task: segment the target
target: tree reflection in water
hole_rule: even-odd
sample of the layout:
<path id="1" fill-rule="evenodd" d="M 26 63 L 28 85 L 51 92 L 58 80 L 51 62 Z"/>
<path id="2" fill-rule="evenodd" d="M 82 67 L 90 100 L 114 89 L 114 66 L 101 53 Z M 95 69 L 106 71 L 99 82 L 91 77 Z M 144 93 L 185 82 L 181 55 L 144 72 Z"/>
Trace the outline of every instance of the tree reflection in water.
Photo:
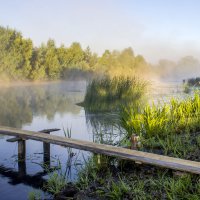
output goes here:
<path id="1" fill-rule="evenodd" d="M 22 125 L 31 123 L 35 115 L 36 116 L 41 116 L 45 117 L 46 116 L 48 120 L 53 120 L 57 112 L 61 115 L 67 112 L 74 114 L 79 113 L 81 108 L 74 104 L 80 102 L 83 100 L 84 93 L 84 89 L 83 85 L 80 89 L 80 84 L 78 83 L 71 84 L 71 82 L 59 82 L 57 83 L 53 83 L 49 84 L 41 85 L 10 87 L 0 87 L 0 125 L 21 128 Z"/>

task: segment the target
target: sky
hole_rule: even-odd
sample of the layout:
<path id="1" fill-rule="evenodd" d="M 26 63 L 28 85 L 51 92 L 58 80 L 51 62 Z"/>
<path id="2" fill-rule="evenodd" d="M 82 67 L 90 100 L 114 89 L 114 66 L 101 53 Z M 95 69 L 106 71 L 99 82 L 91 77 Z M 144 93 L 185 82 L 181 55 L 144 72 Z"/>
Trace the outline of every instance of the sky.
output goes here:
<path id="1" fill-rule="evenodd" d="M 136 54 L 141 54 L 150 62 L 157 62 L 161 59 L 167 59 L 176 60 L 184 56 L 190 55 L 199 58 L 200 54 L 200 0 L 0 0 L 0 26 L 14 28 L 21 32 L 24 37 L 32 39 L 35 46 L 39 46 L 42 42 L 46 42 L 50 38 L 55 40 L 57 45 L 64 44 L 69 47 L 72 42 L 80 42 L 83 48 L 90 47 L 92 51 L 101 54 L 107 49 L 111 50 L 115 49 L 120 50 L 127 47 L 132 47 Z"/>

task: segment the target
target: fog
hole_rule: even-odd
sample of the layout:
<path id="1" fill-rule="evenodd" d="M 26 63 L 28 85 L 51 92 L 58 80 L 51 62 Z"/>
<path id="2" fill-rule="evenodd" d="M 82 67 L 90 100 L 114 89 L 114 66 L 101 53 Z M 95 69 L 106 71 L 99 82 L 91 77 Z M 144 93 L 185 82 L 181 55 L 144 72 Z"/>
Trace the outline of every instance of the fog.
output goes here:
<path id="1" fill-rule="evenodd" d="M 195 78 L 200 76 L 200 62 L 195 58 L 191 56 L 186 56 L 175 62 L 173 61 L 164 59 L 159 61 L 159 63 L 154 66 L 155 72 L 156 73 L 158 78 L 163 81 L 175 81 L 179 82 L 185 80 L 183 79 Z"/>

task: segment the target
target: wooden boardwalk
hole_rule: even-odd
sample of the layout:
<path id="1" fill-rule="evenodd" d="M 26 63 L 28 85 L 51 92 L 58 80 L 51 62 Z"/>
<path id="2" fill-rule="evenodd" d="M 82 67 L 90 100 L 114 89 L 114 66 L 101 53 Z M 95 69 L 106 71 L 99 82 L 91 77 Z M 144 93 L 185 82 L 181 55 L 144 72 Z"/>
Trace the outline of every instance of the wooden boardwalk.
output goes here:
<path id="1" fill-rule="evenodd" d="M 176 158 L 149 153 L 133 150 L 113 146 L 109 145 L 99 144 L 91 142 L 67 138 L 59 136 L 51 135 L 45 133 L 29 131 L 21 130 L 14 128 L 0 126 L 0 134 L 15 136 L 24 139 L 30 139 L 59 145 L 84 150 L 111 156 L 114 156 L 119 158 L 124 159 L 135 161 L 157 166 L 167 168 L 188 172 L 196 174 L 200 174 L 200 162 L 195 162 L 193 161 L 180 159 Z"/>

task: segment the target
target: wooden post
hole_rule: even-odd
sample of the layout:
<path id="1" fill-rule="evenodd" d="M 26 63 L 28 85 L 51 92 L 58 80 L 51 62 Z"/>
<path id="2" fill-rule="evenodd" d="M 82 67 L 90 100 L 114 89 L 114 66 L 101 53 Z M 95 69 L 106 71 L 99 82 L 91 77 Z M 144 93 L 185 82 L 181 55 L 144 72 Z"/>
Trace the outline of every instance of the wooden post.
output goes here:
<path id="1" fill-rule="evenodd" d="M 50 143 L 43 142 L 43 160 L 45 167 L 45 168 L 49 169 L 50 167 Z M 50 134 L 50 132 L 49 132 L 45 132 L 43 133 Z"/>
<path id="2" fill-rule="evenodd" d="M 131 147 L 130 148 L 134 150 L 135 150 L 139 149 L 137 148 L 140 147 L 140 141 L 138 140 L 140 140 L 139 136 L 138 136 L 134 134 L 133 134 L 130 139 L 131 143 Z"/>
<path id="3" fill-rule="evenodd" d="M 26 141 L 22 139 L 20 140 L 18 140 L 18 168 L 19 176 L 22 177 L 20 176 L 25 176 L 26 174 Z"/>
<path id="4" fill-rule="evenodd" d="M 47 143 L 43 142 L 43 150 L 44 156 L 43 157 L 43 161 L 47 168 L 50 168 L 50 143 Z"/>
<path id="5" fill-rule="evenodd" d="M 134 133 L 131 137 L 130 142 L 131 140 L 131 147 L 130 148 L 134 150 L 138 150 L 138 149 L 140 146 L 140 140 L 139 142 L 140 138 L 140 137 L 135 134 Z M 142 162 L 135 161 L 136 164 L 142 164 Z"/>
<path id="6" fill-rule="evenodd" d="M 45 168 L 46 166 L 48 170 L 50 167 L 50 143 L 43 142 L 43 161 L 45 165 Z M 50 133 L 55 131 L 59 131 L 60 129 L 55 128 L 53 129 L 45 129 L 38 132 L 41 132 L 46 134 L 50 134 Z"/>

